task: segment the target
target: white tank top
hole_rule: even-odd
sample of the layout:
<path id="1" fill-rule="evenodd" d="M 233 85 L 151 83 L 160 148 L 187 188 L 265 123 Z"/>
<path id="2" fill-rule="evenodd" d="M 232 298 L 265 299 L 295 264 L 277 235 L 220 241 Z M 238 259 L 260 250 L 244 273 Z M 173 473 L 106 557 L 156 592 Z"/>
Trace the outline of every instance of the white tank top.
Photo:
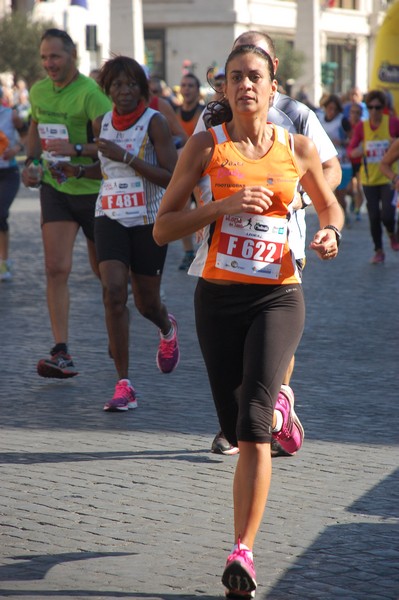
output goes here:
<path id="1" fill-rule="evenodd" d="M 164 191 L 163 188 L 150 182 L 125 163 L 113 161 L 105 157 L 99 151 L 103 179 L 96 205 L 95 217 L 107 216 L 120 222 L 123 226 L 129 227 L 154 223 Z M 116 143 L 125 150 L 132 153 L 152 165 L 158 165 L 155 149 L 148 135 L 148 129 L 151 119 L 159 112 L 147 107 L 143 114 L 133 126 L 123 131 L 116 130 L 112 124 L 112 112 L 105 113 L 102 122 L 100 136 Z"/>

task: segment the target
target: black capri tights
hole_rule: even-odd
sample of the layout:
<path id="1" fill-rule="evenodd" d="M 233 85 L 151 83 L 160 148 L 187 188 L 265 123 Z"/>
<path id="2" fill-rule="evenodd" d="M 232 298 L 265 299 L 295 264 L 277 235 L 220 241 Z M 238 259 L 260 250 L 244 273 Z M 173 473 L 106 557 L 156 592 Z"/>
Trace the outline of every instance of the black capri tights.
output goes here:
<path id="1" fill-rule="evenodd" d="M 18 192 L 20 184 L 20 176 L 18 167 L 12 167 L 10 168 L 0 169 L 0 231 L 5 232 L 9 230 L 8 220 L 10 207 Z"/>
<path id="2" fill-rule="evenodd" d="M 396 204 L 394 201 L 394 191 L 390 184 L 384 184 L 373 186 L 363 185 L 363 189 L 366 199 L 370 226 L 370 230 L 374 245 L 376 251 L 383 248 L 383 231 L 382 224 L 386 229 L 388 234 L 394 234 L 395 222 Z"/>
<path id="3" fill-rule="evenodd" d="M 284 376 L 302 336 L 305 317 L 305 306 L 301 285 L 218 285 L 199 279 L 194 296 L 197 333 L 207 371 L 221 429 L 230 443 L 236 447 L 239 441 L 271 443 L 273 411 Z"/>

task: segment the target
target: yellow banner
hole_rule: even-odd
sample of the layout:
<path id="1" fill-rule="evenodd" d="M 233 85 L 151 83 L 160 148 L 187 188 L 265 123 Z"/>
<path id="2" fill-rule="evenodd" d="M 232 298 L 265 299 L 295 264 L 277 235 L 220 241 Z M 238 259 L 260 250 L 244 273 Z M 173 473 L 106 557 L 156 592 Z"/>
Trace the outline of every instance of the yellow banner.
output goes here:
<path id="1" fill-rule="evenodd" d="M 370 82 L 370 89 L 381 89 L 390 93 L 392 97 L 393 102 L 397 115 L 399 115 L 399 1 L 395 1 L 390 7 L 387 12 L 376 38 L 373 66 Z"/>

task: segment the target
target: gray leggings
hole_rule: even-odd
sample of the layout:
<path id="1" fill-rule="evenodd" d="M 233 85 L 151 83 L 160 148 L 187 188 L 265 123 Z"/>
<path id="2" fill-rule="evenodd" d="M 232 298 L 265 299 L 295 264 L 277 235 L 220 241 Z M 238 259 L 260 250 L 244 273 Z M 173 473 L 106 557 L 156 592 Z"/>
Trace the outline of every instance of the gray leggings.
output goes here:
<path id="1" fill-rule="evenodd" d="M 218 285 L 199 279 L 194 296 L 197 334 L 205 363 L 221 428 L 230 443 L 236 446 L 238 441 L 269 443 L 271 439 L 273 412 L 283 378 L 302 336 L 305 316 L 305 306 L 301 285 Z"/>

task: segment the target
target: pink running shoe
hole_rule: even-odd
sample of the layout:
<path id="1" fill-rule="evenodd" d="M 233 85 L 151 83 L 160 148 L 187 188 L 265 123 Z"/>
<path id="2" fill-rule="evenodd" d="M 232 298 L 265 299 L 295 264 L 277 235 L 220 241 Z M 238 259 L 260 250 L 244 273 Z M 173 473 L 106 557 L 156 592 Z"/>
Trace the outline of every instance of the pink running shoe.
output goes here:
<path id="1" fill-rule="evenodd" d="M 226 589 L 226 598 L 242 598 L 249 599 L 254 597 L 254 592 L 257 586 L 255 570 L 251 552 L 247 549 L 241 548 L 240 543 L 238 539 L 238 547 L 228 556 L 224 572 L 222 578 L 222 582 Z"/>
<path id="2" fill-rule="evenodd" d="M 112 399 L 107 402 L 104 406 L 103 411 L 126 411 L 129 409 L 133 409 L 137 408 L 137 402 L 136 393 L 132 385 L 128 381 L 124 380 L 120 380 L 116 385 L 114 395 Z"/>
<path id="3" fill-rule="evenodd" d="M 378 250 L 372 258 L 370 262 L 372 264 L 383 264 L 385 260 L 385 254 L 382 250 Z"/>
<path id="4" fill-rule="evenodd" d="M 171 340 L 166 340 L 161 337 L 156 359 L 157 365 L 159 369 L 162 373 L 170 373 L 176 368 L 179 362 L 180 356 L 177 334 L 178 328 L 176 320 L 173 315 L 169 314 L 169 318 L 174 328 L 174 333 Z"/>
<path id="5" fill-rule="evenodd" d="M 278 442 L 285 452 L 292 456 L 301 448 L 304 438 L 304 429 L 294 410 L 294 394 L 291 388 L 286 385 L 282 385 L 278 397 L 275 409 L 280 411 L 283 416 L 283 424 L 280 431 L 272 434 L 274 439 Z"/>
<path id="6" fill-rule="evenodd" d="M 390 237 L 390 242 L 392 250 L 397 251 L 399 251 L 399 243 L 396 235 L 394 234 L 393 233 Z"/>

